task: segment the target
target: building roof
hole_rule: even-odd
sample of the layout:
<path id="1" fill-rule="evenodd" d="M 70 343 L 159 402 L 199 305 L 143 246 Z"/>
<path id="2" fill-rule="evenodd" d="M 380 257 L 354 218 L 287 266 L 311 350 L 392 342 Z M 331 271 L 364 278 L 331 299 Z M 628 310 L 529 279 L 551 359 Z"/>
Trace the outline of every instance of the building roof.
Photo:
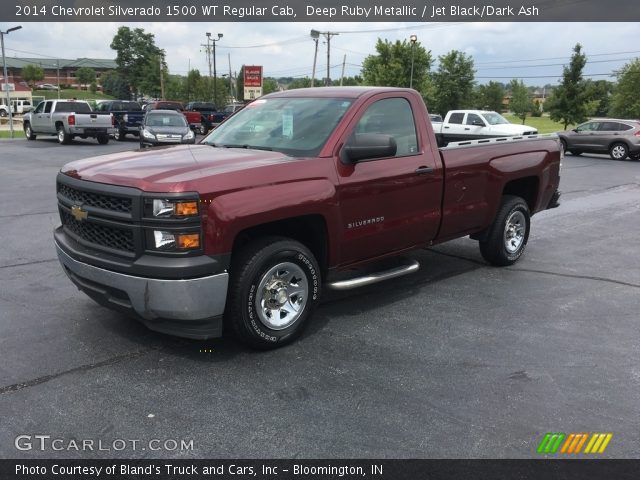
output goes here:
<path id="1" fill-rule="evenodd" d="M 27 65 L 37 65 L 46 68 L 55 68 L 58 64 L 60 69 L 67 68 L 75 68 L 88 67 L 96 69 L 115 69 L 117 66 L 114 59 L 79 58 L 75 59 L 36 58 L 16 57 L 8 57 L 7 55 L 6 60 L 7 68 L 20 69 Z"/>

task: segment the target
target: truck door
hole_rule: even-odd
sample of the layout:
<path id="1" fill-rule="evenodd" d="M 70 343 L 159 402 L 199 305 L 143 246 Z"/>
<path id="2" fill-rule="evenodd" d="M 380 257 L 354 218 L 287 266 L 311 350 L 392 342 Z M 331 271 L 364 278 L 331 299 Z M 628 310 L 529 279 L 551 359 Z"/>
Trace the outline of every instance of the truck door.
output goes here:
<path id="1" fill-rule="evenodd" d="M 42 133 L 49 132 L 49 128 L 51 112 L 51 101 L 44 101 L 39 104 L 34 112 L 32 116 L 32 128 L 34 132 Z"/>
<path id="2" fill-rule="evenodd" d="M 353 163 L 346 163 L 336 158 L 338 178 L 338 196 L 340 204 L 342 237 L 340 259 L 340 264 L 347 264 L 424 244 L 436 236 L 439 225 L 443 174 L 439 157 L 434 159 L 435 146 L 431 145 L 435 138 L 427 135 L 426 119 L 421 118 L 417 121 L 409 101 L 403 97 L 383 97 L 379 96 L 371 99 L 361 110 L 362 114 L 353 119 L 346 131 L 344 141 L 359 133 L 381 133 L 393 136 L 397 144 L 396 156 L 364 160 Z"/>
<path id="3" fill-rule="evenodd" d="M 446 141 L 453 142 L 468 139 L 465 134 L 464 130 L 465 126 L 463 126 L 465 114 L 464 112 L 454 112 L 445 117 L 445 123 L 443 123 L 442 132 Z"/>
<path id="4" fill-rule="evenodd" d="M 474 139 L 479 139 L 484 137 L 486 133 L 486 126 L 484 121 L 480 115 L 473 113 L 467 113 L 464 124 L 463 131 L 469 140 Z"/>

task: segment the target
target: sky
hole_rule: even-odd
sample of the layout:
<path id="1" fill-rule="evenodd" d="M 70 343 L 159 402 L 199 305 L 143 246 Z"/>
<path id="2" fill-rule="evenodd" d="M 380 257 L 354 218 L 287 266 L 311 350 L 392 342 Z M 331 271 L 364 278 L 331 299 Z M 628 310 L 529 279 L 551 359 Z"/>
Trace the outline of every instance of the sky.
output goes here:
<path id="1" fill-rule="evenodd" d="M 575 44 L 581 43 L 588 58 L 584 73 L 587 78 L 613 80 L 610 74 L 640 54 L 638 39 L 639 23 L 520 23 L 331 23 L 164 23 L 22 23 L 23 28 L 4 37 L 6 56 L 49 58 L 115 58 L 115 52 L 108 47 L 119 26 L 139 27 L 155 35 L 157 46 L 165 50 L 170 73 L 185 75 L 190 68 L 197 69 L 203 74 L 209 73 L 205 50 L 201 45 L 206 43 L 206 32 L 211 32 L 214 39 L 221 32 L 224 37 L 216 44 L 217 75 L 229 73 L 229 62 L 234 75 L 242 65 L 262 65 L 266 77 L 310 77 L 313 69 L 314 43 L 309 34 L 311 29 L 340 33 L 331 38 L 331 79 L 339 79 L 344 61 L 346 76 L 358 75 L 365 56 L 375 53 L 375 44 L 378 38 L 390 40 L 407 40 L 411 34 L 417 35 L 419 44 L 431 52 L 437 67 L 437 57 L 455 49 L 472 56 L 475 63 L 477 82 L 481 84 L 493 80 L 507 83 L 513 78 L 521 79 L 528 85 L 558 84 L 562 74 L 562 66 L 568 62 Z M 316 79 L 326 76 L 327 55 L 326 44 L 322 36 L 318 51 Z M 0 29 L 5 30 L 15 25 L 0 23 Z"/>

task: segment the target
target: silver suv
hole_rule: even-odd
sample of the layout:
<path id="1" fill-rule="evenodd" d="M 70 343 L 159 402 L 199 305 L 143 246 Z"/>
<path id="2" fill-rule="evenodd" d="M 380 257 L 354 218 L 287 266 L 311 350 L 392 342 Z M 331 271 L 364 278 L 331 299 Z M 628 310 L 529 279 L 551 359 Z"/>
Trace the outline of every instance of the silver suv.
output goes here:
<path id="1" fill-rule="evenodd" d="M 613 160 L 623 160 L 628 156 L 633 159 L 640 160 L 640 121 L 636 120 L 608 119 L 594 119 L 577 126 L 575 129 L 558 133 L 565 151 L 577 155 L 584 153 L 608 153 Z"/>

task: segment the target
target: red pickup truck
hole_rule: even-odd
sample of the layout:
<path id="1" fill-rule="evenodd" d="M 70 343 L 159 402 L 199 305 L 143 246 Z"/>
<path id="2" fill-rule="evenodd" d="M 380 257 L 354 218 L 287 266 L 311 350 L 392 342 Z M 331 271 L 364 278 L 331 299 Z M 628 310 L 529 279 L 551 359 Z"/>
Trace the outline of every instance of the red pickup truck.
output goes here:
<path id="1" fill-rule="evenodd" d="M 223 325 L 245 342 L 258 348 L 273 348 L 292 341 L 308 323 L 324 289 L 349 289 L 415 271 L 416 262 L 402 263 L 371 272 L 376 262 L 408 251 L 468 235 L 478 240 L 483 257 L 492 265 L 512 265 L 523 253 L 529 236 L 531 215 L 558 205 L 561 150 L 557 136 L 536 136 L 470 141 L 439 148 L 420 94 L 408 89 L 346 87 L 296 90 L 276 93 L 258 99 L 217 128 L 199 144 L 144 152 L 126 152 L 73 162 L 63 167 L 57 178 L 57 195 L 62 224 L 54 233 L 57 253 L 66 273 L 78 287 L 101 304 L 133 314 L 153 330 L 193 338 L 220 337 Z M 349 277 L 349 272 L 365 264 L 370 272 Z"/>

